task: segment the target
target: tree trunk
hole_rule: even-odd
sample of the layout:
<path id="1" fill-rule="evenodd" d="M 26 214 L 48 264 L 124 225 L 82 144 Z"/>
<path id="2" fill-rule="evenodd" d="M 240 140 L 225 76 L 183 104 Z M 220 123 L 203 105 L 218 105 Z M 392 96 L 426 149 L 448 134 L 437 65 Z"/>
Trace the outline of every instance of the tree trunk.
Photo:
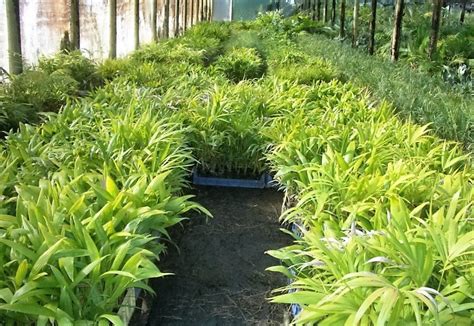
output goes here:
<path id="1" fill-rule="evenodd" d="M 206 0 L 206 21 L 210 21 L 210 0 Z"/>
<path id="2" fill-rule="evenodd" d="M 321 0 L 316 0 L 315 8 L 316 14 L 316 18 L 319 22 L 321 19 Z"/>
<path id="3" fill-rule="evenodd" d="M 190 17 L 190 26 L 191 28 L 194 24 L 194 9 L 195 11 L 194 6 L 195 8 L 194 2 L 196 1 L 192 0 L 190 2 L 189 19 Z"/>
<path id="4" fill-rule="evenodd" d="M 116 0 L 110 0 L 109 3 L 109 58 L 116 58 L 117 52 L 117 7 Z"/>
<path id="5" fill-rule="evenodd" d="M 200 22 L 199 14 L 200 10 L 200 0 L 195 0 L 196 4 L 195 5 L 195 14 L 194 12 L 195 18 L 195 22 L 196 24 Z"/>
<path id="6" fill-rule="evenodd" d="M 152 15 L 151 19 L 152 37 L 153 42 L 157 42 L 158 41 L 157 26 L 157 0 L 153 0 L 152 3 Z M 117 0 L 113 0 L 115 1 Z"/>
<path id="7" fill-rule="evenodd" d="M 208 0 L 208 10 L 207 15 L 208 21 L 212 21 L 212 0 Z"/>
<path id="8" fill-rule="evenodd" d="M 341 0 L 340 17 L 340 31 L 339 35 L 342 40 L 345 36 L 345 18 L 346 4 L 346 0 Z"/>
<path id="9" fill-rule="evenodd" d="M 164 10 L 163 29 L 163 33 L 165 38 L 169 38 L 170 34 L 170 26 L 169 22 L 170 12 L 170 0 L 164 0 Z"/>
<path id="10" fill-rule="evenodd" d="M 394 62 L 398 60 L 400 47 L 402 28 L 402 24 L 404 8 L 404 0 L 397 0 L 396 2 L 395 13 L 395 23 L 393 31 L 391 46 L 391 60 Z"/>
<path id="11" fill-rule="evenodd" d="M 331 17 L 331 25 L 334 26 L 336 21 L 336 6 L 337 8 L 336 0 L 332 0 Z"/>
<path id="12" fill-rule="evenodd" d="M 80 49 L 80 26 L 79 5 L 79 0 L 71 0 L 70 5 L 70 28 L 71 42 L 73 49 Z"/>
<path id="13" fill-rule="evenodd" d="M 464 0 L 462 4 L 462 6 L 460 18 L 460 23 L 463 24 L 464 24 L 465 19 L 465 15 L 467 0 Z"/>
<path id="14" fill-rule="evenodd" d="M 8 44 L 9 70 L 10 74 L 18 74 L 23 71 L 21 41 L 20 13 L 19 0 L 6 0 L 6 16 L 7 20 Z"/>
<path id="15" fill-rule="evenodd" d="M 369 24 L 369 37 L 368 52 L 371 56 L 372 55 L 374 54 L 375 44 L 375 40 L 376 20 L 377 0 L 371 0 L 371 16 Z"/>
<path id="16" fill-rule="evenodd" d="M 203 21 L 207 21 L 207 0 L 203 0 L 202 8 L 201 12 L 203 13 L 201 13 L 202 19 Z"/>
<path id="17" fill-rule="evenodd" d="M 188 16 L 188 2 L 187 0 L 183 0 L 183 20 L 183 31 L 186 31 L 188 27 L 188 20 L 187 22 Z"/>
<path id="18" fill-rule="evenodd" d="M 328 1 L 330 0 L 324 0 L 323 7 L 323 20 L 326 24 L 328 21 Z"/>
<path id="19" fill-rule="evenodd" d="M 201 0 L 196 0 L 197 2 L 196 11 L 195 15 L 196 13 L 196 23 L 200 22 L 201 21 L 200 17 L 201 7 Z"/>
<path id="20" fill-rule="evenodd" d="M 205 1 L 203 0 L 201 0 L 201 21 L 202 21 L 206 20 L 205 16 L 206 17 L 205 13 L 206 13 Z"/>
<path id="21" fill-rule="evenodd" d="M 180 32 L 179 27 L 180 29 L 180 0 L 175 0 L 175 4 L 174 21 L 174 37 L 175 37 L 179 36 Z"/>
<path id="22" fill-rule="evenodd" d="M 432 60 L 437 50 L 437 45 L 439 34 L 440 24 L 441 18 L 442 0 L 433 0 L 433 7 L 431 27 L 431 31 L 428 56 L 430 60 Z"/>
<path id="23" fill-rule="evenodd" d="M 354 3 L 353 19 L 352 28 L 352 47 L 356 47 L 358 42 L 358 38 L 359 20 L 359 14 L 360 4 L 360 0 L 355 0 Z"/>
<path id="24" fill-rule="evenodd" d="M 134 28 L 134 48 L 138 50 L 140 43 L 140 23 L 139 25 L 140 19 L 140 5 L 139 0 L 134 0 L 133 5 Z"/>

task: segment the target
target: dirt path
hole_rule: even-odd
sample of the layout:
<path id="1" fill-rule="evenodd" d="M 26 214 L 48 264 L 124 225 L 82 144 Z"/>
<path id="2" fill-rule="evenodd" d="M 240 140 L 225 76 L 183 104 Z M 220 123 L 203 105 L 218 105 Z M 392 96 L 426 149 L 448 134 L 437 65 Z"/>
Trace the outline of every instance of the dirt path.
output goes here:
<path id="1" fill-rule="evenodd" d="M 170 247 L 169 256 L 165 258 L 160 266 L 163 271 L 172 272 L 176 275 L 155 282 L 153 286 L 158 295 L 150 309 L 148 325 L 282 325 L 286 306 L 269 304 L 266 299 L 272 289 L 285 285 L 286 279 L 274 273 L 266 272 L 265 268 L 279 263 L 264 253 L 266 250 L 279 248 L 289 244 L 291 240 L 279 230 L 280 226 L 278 221 L 282 198 L 281 194 L 271 190 L 233 189 L 229 188 L 197 188 L 196 193 L 196 200 L 210 210 L 215 217 L 207 223 L 204 217 L 193 217 L 177 241 L 181 253 Z"/>

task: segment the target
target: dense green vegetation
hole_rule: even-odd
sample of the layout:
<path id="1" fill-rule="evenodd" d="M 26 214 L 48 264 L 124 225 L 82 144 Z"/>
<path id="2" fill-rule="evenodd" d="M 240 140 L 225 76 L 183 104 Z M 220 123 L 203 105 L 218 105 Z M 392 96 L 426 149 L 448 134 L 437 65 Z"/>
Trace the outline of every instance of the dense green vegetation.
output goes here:
<path id="1" fill-rule="evenodd" d="M 292 21 L 299 20 L 303 29 L 313 34 L 319 34 L 312 37 L 305 35 L 299 36 L 299 43 L 305 51 L 330 61 L 338 71 L 344 74 L 352 81 L 363 87 L 369 87 L 376 97 L 390 100 L 405 118 L 409 117 L 419 124 L 432 123 L 432 127 L 441 137 L 463 142 L 471 152 L 474 136 L 474 106 L 472 102 L 474 73 L 474 17 L 468 14 L 461 24 L 459 10 L 443 10 L 437 51 L 433 57 L 429 59 L 428 52 L 432 11 L 432 6 L 427 4 L 407 4 L 403 15 L 399 63 L 390 64 L 391 43 L 394 25 L 394 10 L 392 6 L 377 8 L 375 39 L 375 56 L 370 58 L 367 54 L 370 16 L 371 12 L 370 5 L 361 6 L 358 18 L 357 37 L 353 37 L 353 3 L 347 2 L 344 37 L 340 38 L 340 5 L 336 9 L 336 19 L 334 25 L 330 20 L 324 24 L 321 15 L 318 22 L 308 18 L 316 16 L 314 11 L 308 10 L 299 16 L 287 20 Z M 291 26 L 291 22 L 283 22 L 280 26 Z"/>
<path id="2" fill-rule="evenodd" d="M 431 123 L 431 128 L 441 137 L 462 142 L 471 150 L 474 142 L 474 104 L 469 94 L 465 94 L 448 87 L 443 81 L 433 78 L 429 73 L 409 69 L 404 63 L 392 64 L 387 59 L 375 57 L 370 58 L 365 54 L 337 41 L 328 41 L 327 37 L 303 35 L 299 37 L 299 42 L 307 53 L 324 58 L 333 64 L 335 69 L 359 86 L 368 88 L 376 99 L 385 99 L 393 103 L 400 115 L 421 124 Z"/>
<path id="3" fill-rule="evenodd" d="M 124 59 L 108 60 L 98 66 L 77 55 L 60 55 L 19 76 L 5 87 L 5 103 L 25 103 L 37 112 L 48 111 L 40 125 L 19 124 L 19 131 L 8 133 L 0 148 L 0 314 L 6 324 L 122 324 L 119 309 L 127 289 L 140 288 L 151 292 L 146 280 L 166 276 L 159 269 L 159 259 L 169 238 L 168 229 L 183 220 L 189 210 L 207 211 L 186 195 L 187 178 L 194 163 L 206 175 L 253 177 L 270 168 L 289 201 L 282 219 L 299 227 L 293 246 L 269 252 L 284 264 L 269 269 L 287 275 L 293 283 L 276 292 L 272 302 L 300 304 L 303 309 L 294 322 L 327 325 L 360 324 L 445 324 L 470 325 L 474 309 L 474 226 L 472 213 L 474 172 L 471 158 L 459 144 L 438 138 L 425 123 L 432 122 L 437 133 L 444 124 L 422 110 L 412 116 L 423 125 L 397 118 L 396 109 L 410 111 L 386 94 L 396 107 L 364 89 L 371 84 L 319 53 L 319 38 L 304 36 L 321 28 L 306 17 L 284 19 L 273 12 L 249 23 L 223 24 L 198 24 L 179 38 L 146 46 Z M 10 90 L 18 85 L 16 79 L 45 71 L 71 81 L 71 90 L 44 91 L 56 101 L 48 110 L 33 103 L 44 93 L 19 101 Z M 466 140 L 469 131 L 456 128 L 455 139 Z M 30 92 L 38 89 L 35 83 L 25 85 Z M 440 100 L 450 99 L 450 94 L 441 93 Z"/>
<path id="4" fill-rule="evenodd" d="M 466 89 L 472 87 L 473 72 L 471 68 L 474 60 L 474 16 L 467 14 L 463 23 L 460 22 L 460 11 L 443 9 L 440 30 L 439 42 L 436 53 L 430 60 L 428 53 L 432 13 L 432 3 L 415 4 L 409 2 L 405 7 L 402 23 L 402 27 L 400 51 L 400 59 L 408 64 L 414 69 L 436 73 L 445 77 L 446 81 L 454 84 L 465 83 Z M 309 21 L 305 23 L 306 27 L 319 25 L 325 28 L 313 29 L 313 31 L 347 43 L 354 43 L 355 47 L 366 53 L 370 37 L 369 28 L 371 17 L 371 4 L 361 5 L 358 20 L 358 26 L 356 38 L 353 40 L 353 2 L 347 2 L 346 6 L 344 35 L 343 39 L 340 38 L 341 8 L 338 0 L 336 11 L 336 19 L 333 25 L 331 20 L 325 24 L 321 21 Z M 375 54 L 381 57 L 390 58 L 391 45 L 394 23 L 394 6 L 382 6 L 376 9 Z M 314 16 L 312 10 L 307 10 L 310 16 Z M 464 64 L 467 69 L 458 69 Z"/>

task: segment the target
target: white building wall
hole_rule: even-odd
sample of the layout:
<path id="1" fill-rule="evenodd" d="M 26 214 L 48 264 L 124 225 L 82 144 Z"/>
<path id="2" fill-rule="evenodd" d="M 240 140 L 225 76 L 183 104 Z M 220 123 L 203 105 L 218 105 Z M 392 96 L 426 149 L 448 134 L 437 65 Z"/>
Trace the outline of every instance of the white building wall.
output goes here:
<path id="1" fill-rule="evenodd" d="M 22 50 L 22 54 L 25 61 L 29 64 L 33 64 L 37 62 L 38 58 L 42 55 L 51 55 L 59 50 L 61 41 L 65 31 L 69 31 L 69 7 L 66 0 L 22 0 L 20 3 L 20 18 Z"/>
<path id="2" fill-rule="evenodd" d="M 61 41 L 65 31 L 69 31 L 70 0 L 20 0 L 20 14 L 23 60 L 30 65 L 34 65 L 42 55 L 50 56 L 59 51 Z M 80 45 L 84 54 L 98 59 L 107 57 L 109 50 L 109 17 L 108 0 L 80 0 Z M 134 50 L 134 31 L 133 4 L 132 0 L 117 0 L 117 56 L 124 56 Z M 152 39 L 152 1 L 157 1 L 157 27 L 160 36 L 163 28 L 163 8 L 164 0 L 140 0 L 140 44 L 150 43 Z M 8 50 L 5 0 L 0 0 L 0 66 L 8 70 Z M 174 36 L 175 2 L 170 0 L 170 36 Z M 184 21 L 181 16 L 180 24 L 182 28 Z M 179 12 L 184 13 L 183 7 Z"/>
<path id="3" fill-rule="evenodd" d="M 0 67 L 4 67 L 3 68 L 8 70 L 8 52 L 6 24 L 5 0 L 0 0 Z"/>

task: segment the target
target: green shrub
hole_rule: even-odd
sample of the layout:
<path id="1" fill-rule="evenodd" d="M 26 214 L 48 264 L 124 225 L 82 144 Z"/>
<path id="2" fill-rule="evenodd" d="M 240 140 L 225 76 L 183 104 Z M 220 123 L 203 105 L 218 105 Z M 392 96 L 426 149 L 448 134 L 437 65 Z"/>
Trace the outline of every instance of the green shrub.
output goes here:
<path id="1" fill-rule="evenodd" d="M 311 56 L 294 46 L 288 46 L 284 47 L 281 47 L 277 49 L 271 49 L 269 56 L 270 65 L 276 65 L 299 64 L 305 64 L 311 61 Z"/>
<path id="2" fill-rule="evenodd" d="M 38 69 L 48 74 L 51 74 L 55 72 L 61 72 L 61 73 L 69 76 L 77 82 L 80 90 L 89 90 L 100 85 L 101 81 L 97 72 L 97 65 L 91 60 L 82 55 L 81 51 L 74 51 L 69 53 L 58 53 L 51 57 L 43 57 L 39 59 L 38 65 Z"/>
<path id="3" fill-rule="evenodd" d="M 223 49 L 222 42 L 217 38 L 210 37 L 198 35 L 193 36 L 185 36 L 179 39 L 181 44 L 191 49 L 202 52 L 204 59 L 204 63 L 208 64 L 212 62 L 218 55 L 222 53 Z"/>
<path id="4" fill-rule="evenodd" d="M 234 48 L 216 60 L 216 66 L 217 70 L 225 74 L 227 78 L 235 82 L 237 82 L 246 79 L 254 79 L 262 77 L 266 70 L 266 63 L 265 61 L 257 50 L 253 48 Z"/>
<path id="5" fill-rule="evenodd" d="M 38 70 L 31 69 L 11 78 L 10 82 L 0 86 L 0 131 L 6 131 L 17 128 L 20 123 L 35 123 L 40 120 L 38 113 L 43 112 L 57 112 L 65 104 L 68 97 L 80 95 L 80 90 L 89 90 L 101 84 L 102 79 L 98 74 L 96 65 L 90 60 L 84 57 L 80 52 L 76 51 L 68 54 L 59 53 L 52 57 L 39 59 Z"/>
<path id="6" fill-rule="evenodd" d="M 297 303 L 303 310 L 294 320 L 294 324 L 345 325 L 375 324 L 386 325 L 442 325 L 446 324 L 469 325 L 472 321 L 474 227 L 472 220 L 473 185 L 470 181 L 473 175 L 472 162 L 459 146 L 430 135 L 428 127 L 400 121 L 386 103 L 371 105 L 370 98 L 355 87 L 337 82 L 314 85 L 306 95 L 308 102 L 296 108 L 289 108 L 266 127 L 274 145 L 268 156 L 278 180 L 294 203 L 282 216 L 283 221 L 299 225 L 294 244 L 269 254 L 283 261 L 286 268 L 279 266 L 270 269 L 287 275 L 294 282 L 280 290 L 283 294 L 272 299 L 277 303 Z"/>
<path id="7" fill-rule="evenodd" d="M 474 142 L 474 105 L 469 96 L 448 87 L 443 81 L 436 78 L 427 73 L 414 70 L 402 63 L 394 64 L 385 59 L 378 57 L 368 58 L 366 54 L 352 48 L 348 45 L 342 44 L 338 41 L 333 41 L 318 35 L 312 36 L 302 36 L 298 42 L 301 49 L 311 56 L 322 58 L 330 62 L 337 71 L 347 77 L 353 82 L 362 87 L 368 87 L 376 99 L 385 99 L 391 101 L 403 117 L 421 124 L 431 123 L 434 130 L 441 137 L 462 142 L 469 148 Z"/>
<path id="8" fill-rule="evenodd" d="M 25 104 L 33 107 L 36 112 L 54 111 L 58 111 L 65 101 L 68 96 L 76 95 L 78 83 L 67 74 L 61 71 L 56 71 L 50 74 L 40 71 L 29 70 L 21 74 L 12 78 L 11 83 L 6 86 L 6 94 L 10 102 Z"/>
<path id="9" fill-rule="evenodd" d="M 224 176 L 231 175 L 241 177 L 257 176 L 265 170 L 265 164 L 262 159 L 265 146 L 265 141 L 260 132 L 263 127 L 264 119 L 270 94 L 266 87 L 253 81 L 244 81 L 237 84 L 227 82 L 220 85 L 214 85 L 210 88 L 196 94 L 189 102 L 183 113 L 185 123 L 191 126 L 189 137 L 191 145 L 194 151 L 194 155 L 199 163 L 201 172 L 209 174 Z"/>
<path id="10" fill-rule="evenodd" d="M 199 65 L 204 63 L 204 51 L 193 49 L 183 44 L 181 44 L 179 39 L 174 39 L 174 40 L 146 45 L 134 52 L 130 57 L 134 62 L 149 62 L 171 64 L 176 63 L 197 64 Z"/>
<path id="11" fill-rule="evenodd" d="M 216 22 L 211 23 L 207 22 L 202 22 L 195 25 L 191 28 L 185 32 L 184 37 L 188 39 L 195 39 L 204 37 L 205 38 L 213 38 L 217 39 L 221 42 L 226 40 L 230 37 L 231 33 L 231 27 L 228 23 Z"/>
<path id="12" fill-rule="evenodd" d="M 124 74 L 124 73 L 130 69 L 131 61 L 127 58 L 123 59 L 108 59 L 101 63 L 98 67 L 98 73 L 100 77 L 104 80 L 109 81 Z"/>
<path id="13" fill-rule="evenodd" d="M 324 25 L 324 23 L 313 20 L 310 16 L 304 13 L 301 13 L 294 16 L 285 18 L 281 12 L 275 11 L 263 13 L 258 16 L 254 23 L 254 28 L 259 31 L 259 33 L 263 38 L 270 39 L 294 39 L 295 36 L 302 32 L 313 33 L 320 33 L 329 35 L 333 35 L 334 33 L 331 29 L 327 29 Z"/>
<path id="14" fill-rule="evenodd" d="M 334 79 L 342 79 L 334 70 L 331 66 L 328 65 L 324 62 L 318 61 L 314 61 L 308 64 L 295 64 L 283 66 L 283 65 L 276 67 L 271 69 L 271 74 L 281 79 L 285 79 L 291 81 L 296 81 L 301 84 L 309 85 L 315 82 L 322 81 L 328 82 Z"/>
<path id="15" fill-rule="evenodd" d="M 37 122 L 39 118 L 37 112 L 34 107 L 30 105 L 21 103 L 15 103 L 11 101 L 7 98 L 0 96 L 0 137 L 4 137 L 2 133 L 17 129 L 20 123 L 33 123 Z"/>
<path id="16" fill-rule="evenodd" d="M 178 223 L 190 209 L 201 209 L 186 196 L 178 195 L 186 184 L 189 167 L 193 162 L 182 123 L 161 117 L 155 99 L 149 90 L 124 84 L 110 85 L 96 91 L 93 97 L 67 105 L 61 113 L 51 117 L 40 127 L 23 125 L 18 133 L 12 133 L 0 147 L 0 294 L 0 320 L 8 325 L 51 324 L 72 324 L 79 321 L 88 325 L 107 324 L 106 320 L 119 324 L 122 316 L 117 315 L 126 291 L 138 287 L 153 292 L 147 284 L 147 279 L 165 276 L 154 263 L 165 248 L 160 240 L 169 237 L 166 229 Z"/>
<path id="17" fill-rule="evenodd" d="M 343 76 L 335 69 L 329 61 L 313 57 L 301 51 L 295 46 L 288 46 L 290 45 L 276 49 L 270 49 L 269 54 L 269 68 L 270 74 L 277 77 L 282 80 L 295 81 L 301 84 L 306 84 L 308 85 L 318 81 L 324 81 L 328 82 L 334 79 L 344 80 Z"/>
<path id="18" fill-rule="evenodd" d="M 242 30 L 244 31 L 235 32 L 230 39 L 223 43 L 226 53 L 234 48 L 253 48 L 257 49 L 260 53 L 264 53 L 265 49 L 265 45 L 262 40 L 259 36 L 257 31 L 253 30 Z"/>

